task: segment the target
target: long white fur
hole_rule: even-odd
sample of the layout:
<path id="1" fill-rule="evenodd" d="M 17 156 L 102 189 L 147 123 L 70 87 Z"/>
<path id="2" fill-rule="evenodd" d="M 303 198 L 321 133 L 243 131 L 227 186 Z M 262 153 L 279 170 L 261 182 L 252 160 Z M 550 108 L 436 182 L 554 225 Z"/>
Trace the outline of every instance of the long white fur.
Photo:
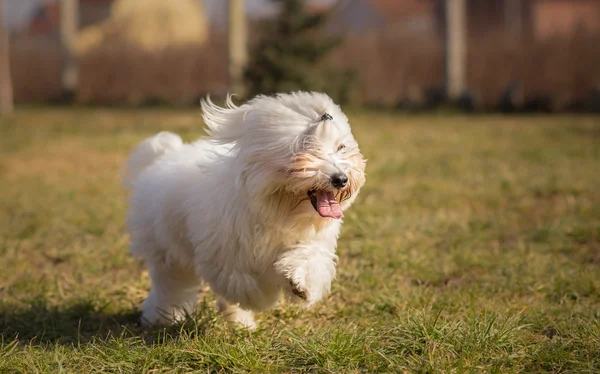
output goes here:
<path id="1" fill-rule="evenodd" d="M 167 323 L 178 319 L 194 309 L 201 279 L 207 282 L 217 297 L 218 308 L 230 319 L 249 327 L 254 327 L 253 312 L 274 306 L 282 292 L 292 299 L 310 307 L 327 295 L 336 272 L 336 246 L 342 220 L 319 217 L 305 196 L 310 188 L 327 188 L 330 174 L 337 171 L 347 173 L 352 181 L 352 196 L 341 204 L 344 211 L 351 205 L 364 181 L 364 163 L 346 117 L 327 95 L 299 92 L 271 97 L 260 96 L 239 107 L 228 98 L 225 107 L 219 107 L 208 99 L 202 102 L 203 116 L 210 136 L 185 145 L 176 134 L 162 132 L 142 142 L 131 154 L 123 180 L 131 192 L 128 226 L 131 236 L 131 253 L 146 262 L 152 282 L 151 290 L 142 307 L 144 324 Z M 294 162 L 300 155 L 311 160 L 310 164 L 294 171 Z M 318 119 L 326 112 L 334 119 L 323 123 Z"/>

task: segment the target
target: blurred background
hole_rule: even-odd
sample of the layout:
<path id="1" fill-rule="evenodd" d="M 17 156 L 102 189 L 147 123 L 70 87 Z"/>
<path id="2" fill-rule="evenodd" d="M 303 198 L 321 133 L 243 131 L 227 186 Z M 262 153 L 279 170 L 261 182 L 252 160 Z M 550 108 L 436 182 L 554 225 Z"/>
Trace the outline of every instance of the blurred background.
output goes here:
<path id="1" fill-rule="evenodd" d="M 0 0 L 0 373 L 113 372 L 344 372 L 393 373 L 416 372 L 545 372 L 600 373 L 600 114 L 600 94 L 600 0 Z M 127 250 L 130 240 L 125 227 L 128 193 L 121 186 L 118 172 L 136 143 L 160 131 L 170 130 L 190 142 L 203 135 L 199 99 L 209 93 L 219 102 L 229 92 L 237 93 L 236 103 L 253 95 L 301 89 L 324 91 L 342 104 L 367 162 L 367 181 L 353 207 L 345 214 L 337 277 L 327 300 L 308 312 L 284 303 L 258 317 L 261 328 L 250 335 L 231 330 L 212 311 L 212 295 L 203 292 L 197 320 L 169 330 L 143 331 L 138 326 L 139 308 L 151 285 L 147 271 Z"/>
<path id="2" fill-rule="evenodd" d="M 390 109 L 427 110 L 448 106 L 470 111 L 600 112 L 600 0 L 192 0 L 0 0 L 3 26 L 1 60 L 2 102 L 31 103 L 54 103 L 140 105 L 197 105 L 200 97 L 208 93 L 219 95 L 232 91 L 247 97 L 257 94 L 304 89 L 325 91 L 341 103 Z"/>

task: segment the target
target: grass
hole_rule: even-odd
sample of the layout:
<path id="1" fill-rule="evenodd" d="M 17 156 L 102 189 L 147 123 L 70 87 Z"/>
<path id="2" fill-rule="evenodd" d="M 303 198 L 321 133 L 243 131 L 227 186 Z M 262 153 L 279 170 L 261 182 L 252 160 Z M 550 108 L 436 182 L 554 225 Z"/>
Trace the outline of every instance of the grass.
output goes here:
<path id="1" fill-rule="evenodd" d="M 143 331 L 137 325 L 138 307 L 150 288 L 146 272 L 127 254 L 128 238 L 123 227 L 127 194 L 119 187 L 118 168 L 132 146 L 146 136 L 167 128 L 191 140 L 200 134 L 200 117 L 196 111 L 25 108 L 0 123 L 0 372 L 323 372 L 600 372 L 600 117 L 517 117 L 405 116 L 371 112 L 350 112 L 355 135 L 369 161 L 367 185 L 348 215 L 339 244 L 339 273 L 330 298 L 307 312 L 285 304 L 259 315 L 260 330 L 254 332 L 236 331 L 215 314 L 209 291 L 200 298 L 198 316 L 172 328 Z"/>

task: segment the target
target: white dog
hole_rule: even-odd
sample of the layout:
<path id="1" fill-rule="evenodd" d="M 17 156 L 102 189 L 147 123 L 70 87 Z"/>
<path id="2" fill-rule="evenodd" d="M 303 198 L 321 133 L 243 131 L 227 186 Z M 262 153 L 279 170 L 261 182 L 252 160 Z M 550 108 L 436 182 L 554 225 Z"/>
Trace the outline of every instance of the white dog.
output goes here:
<path id="1" fill-rule="evenodd" d="M 226 314 L 228 319 L 248 327 L 256 326 L 251 312 L 267 309 L 277 302 L 282 291 L 293 300 L 311 306 L 328 293 L 336 271 L 336 246 L 344 211 L 352 204 L 365 180 L 365 161 L 352 134 L 347 118 L 326 94 L 298 92 L 271 97 L 259 96 L 238 107 L 229 98 L 224 109 L 208 100 L 202 102 L 203 115 L 209 137 L 184 145 L 181 138 L 171 133 L 162 132 L 142 142 L 129 157 L 124 183 L 132 191 L 128 223 L 132 239 L 131 252 L 148 266 L 152 283 L 150 293 L 142 307 L 144 324 L 163 324 L 180 319 L 195 308 L 201 279 L 206 281 L 216 295 L 218 309 Z"/>

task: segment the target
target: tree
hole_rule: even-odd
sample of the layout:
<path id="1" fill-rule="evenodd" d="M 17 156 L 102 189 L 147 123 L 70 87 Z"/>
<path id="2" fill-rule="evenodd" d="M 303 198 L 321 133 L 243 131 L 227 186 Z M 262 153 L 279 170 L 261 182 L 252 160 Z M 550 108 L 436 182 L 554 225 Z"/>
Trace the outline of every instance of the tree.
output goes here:
<path id="1" fill-rule="evenodd" d="M 350 73 L 345 71 L 341 72 L 323 66 L 326 58 L 341 42 L 340 38 L 325 36 L 322 29 L 330 13 L 309 13 L 306 8 L 304 0 L 271 0 L 281 8 L 277 17 L 273 20 L 263 22 L 261 29 L 259 41 L 255 47 L 248 64 L 245 76 L 249 95 L 268 94 L 298 90 L 308 90 L 323 91 L 340 100 L 340 93 L 349 91 L 341 86 L 351 81 Z"/>

